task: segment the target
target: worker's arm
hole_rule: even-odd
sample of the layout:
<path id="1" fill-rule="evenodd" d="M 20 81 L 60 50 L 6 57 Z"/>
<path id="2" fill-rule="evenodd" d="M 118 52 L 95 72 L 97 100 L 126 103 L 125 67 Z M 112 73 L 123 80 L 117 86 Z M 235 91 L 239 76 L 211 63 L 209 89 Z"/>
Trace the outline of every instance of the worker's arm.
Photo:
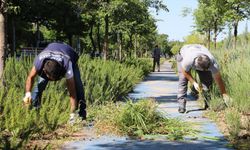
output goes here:
<path id="1" fill-rule="evenodd" d="M 34 80 L 37 74 L 37 72 L 34 66 L 33 66 L 27 78 L 25 86 L 25 93 L 26 91 L 25 96 L 23 99 L 24 104 L 25 106 L 29 106 L 30 105 L 32 100 L 31 95 L 31 90 L 34 83 Z"/>
<path id="2" fill-rule="evenodd" d="M 226 92 L 226 91 L 224 83 L 221 76 L 220 72 L 219 71 L 214 74 L 213 75 L 215 81 L 219 88 L 222 95 L 227 93 Z"/>
<path id="3" fill-rule="evenodd" d="M 187 72 L 182 68 L 181 70 L 183 74 L 188 80 L 189 81 L 190 81 L 192 85 L 193 83 L 194 88 L 198 91 L 200 91 L 200 89 L 199 85 L 194 79 L 191 74 L 191 71 Z"/>
<path id="4" fill-rule="evenodd" d="M 227 94 L 224 83 L 221 76 L 221 75 L 219 71 L 214 74 L 213 75 L 215 81 L 219 88 L 223 98 L 225 105 L 229 107 L 230 106 L 231 106 L 233 101 L 231 97 Z"/>
<path id="5" fill-rule="evenodd" d="M 25 89 L 26 93 L 29 92 L 31 92 L 32 87 L 34 83 L 34 80 L 37 74 L 37 72 L 34 66 L 33 66 L 27 78 L 26 83 Z"/>
<path id="6" fill-rule="evenodd" d="M 74 77 L 70 77 L 72 78 L 66 79 L 66 80 L 68 91 L 69 91 L 70 99 L 71 110 L 69 111 L 72 113 L 74 113 L 77 108 L 77 98 L 76 93 L 75 82 Z"/>
<path id="7" fill-rule="evenodd" d="M 183 74 L 188 80 L 189 81 L 193 84 L 195 81 L 192 76 L 191 73 L 191 71 L 187 72 L 182 68 L 181 69 L 181 70 Z"/>

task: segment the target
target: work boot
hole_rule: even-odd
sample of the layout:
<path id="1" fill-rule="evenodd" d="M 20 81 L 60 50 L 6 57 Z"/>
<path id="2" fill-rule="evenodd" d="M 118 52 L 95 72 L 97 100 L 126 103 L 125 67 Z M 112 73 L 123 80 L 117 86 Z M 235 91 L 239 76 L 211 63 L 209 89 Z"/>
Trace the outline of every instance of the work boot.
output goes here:
<path id="1" fill-rule="evenodd" d="M 86 120 L 87 113 L 86 112 L 86 105 L 84 101 L 82 100 L 80 100 L 79 103 L 79 117 L 83 118 L 82 119 L 82 120 Z"/>
<path id="2" fill-rule="evenodd" d="M 204 110 L 207 110 L 209 107 L 208 103 L 205 101 Z"/>
<path id="3" fill-rule="evenodd" d="M 204 108 L 206 111 L 209 107 L 209 102 L 210 98 L 209 100 L 207 97 L 205 97 L 204 102 Z"/>
<path id="4" fill-rule="evenodd" d="M 181 113 L 185 113 L 186 111 L 186 100 L 184 99 L 179 99 L 178 101 L 179 105 L 178 112 Z"/>
<path id="5" fill-rule="evenodd" d="M 194 99 L 195 100 L 197 100 L 199 98 L 199 94 L 195 91 L 191 91 L 190 94 Z"/>
<path id="6" fill-rule="evenodd" d="M 209 108 L 209 103 L 211 99 L 211 97 L 209 93 L 204 93 L 204 104 L 205 102 L 204 108 L 205 110 Z"/>
<path id="7" fill-rule="evenodd" d="M 186 111 L 186 109 L 181 107 L 179 107 L 178 112 L 181 113 L 185 113 Z"/>
<path id="8" fill-rule="evenodd" d="M 32 107 L 30 108 L 33 108 L 35 110 L 39 110 L 41 107 L 41 100 L 38 98 L 33 100 L 32 98 Z"/>

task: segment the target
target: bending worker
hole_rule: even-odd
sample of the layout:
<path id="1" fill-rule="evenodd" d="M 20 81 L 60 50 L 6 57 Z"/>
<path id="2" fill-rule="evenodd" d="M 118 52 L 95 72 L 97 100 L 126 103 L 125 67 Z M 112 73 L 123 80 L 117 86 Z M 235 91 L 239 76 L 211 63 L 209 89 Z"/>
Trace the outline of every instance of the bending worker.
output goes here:
<path id="1" fill-rule="evenodd" d="M 84 92 L 83 85 L 81 79 L 80 73 L 77 62 L 78 58 L 78 54 L 73 50 L 73 48 L 68 45 L 60 43 L 51 43 L 35 58 L 33 66 L 27 78 L 26 83 L 25 89 L 26 93 L 23 101 L 27 103 L 27 102 L 32 101 L 33 107 L 38 108 L 41 106 L 41 100 L 42 94 L 46 87 L 48 81 L 56 81 L 62 79 L 64 76 L 66 79 L 66 83 L 70 98 L 70 104 L 71 108 L 70 112 L 70 123 L 74 122 L 76 114 L 76 110 L 80 107 L 79 111 L 79 115 L 84 121 L 86 118 L 86 105 L 84 96 Z M 31 94 L 32 87 L 34 83 L 35 78 L 37 75 L 39 76 L 38 81 Z"/>
<path id="2" fill-rule="evenodd" d="M 177 99 L 179 104 L 179 110 L 178 108 L 179 113 L 183 113 L 186 111 L 187 89 L 188 80 L 192 84 L 196 93 L 196 94 L 201 90 L 199 85 L 192 76 L 191 73 L 191 69 L 194 69 L 198 74 L 203 87 L 204 88 L 210 89 L 214 78 L 215 81 L 218 86 L 223 97 L 225 103 L 227 104 L 230 99 L 226 92 L 225 86 L 222 79 L 217 62 L 213 56 L 206 47 L 203 46 L 198 44 L 189 44 L 191 45 L 186 45 L 181 48 L 180 52 L 177 56 L 177 62 L 179 78 Z M 208 105 L 206 101 L 205 103 L 205 109 L 209 108 L 208 107 Z"/>

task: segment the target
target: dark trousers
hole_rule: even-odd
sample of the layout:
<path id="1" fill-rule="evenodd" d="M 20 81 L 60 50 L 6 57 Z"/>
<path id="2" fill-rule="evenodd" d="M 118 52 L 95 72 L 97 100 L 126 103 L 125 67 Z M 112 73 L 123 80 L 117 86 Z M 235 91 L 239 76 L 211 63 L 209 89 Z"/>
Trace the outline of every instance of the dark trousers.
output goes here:
<path id="1" fill-rule="evenodd" d="M 160 70 L 160 58 L 153 58 L 153 71 L 155 71 L 155 67 L 157 64 L 157 68 L 159 72 Z"/>
<path id="2" fill-rule="evenodd" d="M 84 119 L 86 119 L 86 103 L 84 95 L 84 90 L 82 82 L 80 73 L 79 68 L 77 64 L 73 65 L 74 78 L 75 82 L 77 98 L 77 102 L 79 106 L 79 116 L 83 118 Z M 41 77 L 40 78 L 39 76 L 38 81 L 32 92 L 32 105 L 37 108 L 39 108 L 41 104 L 41 102 L 42 94 L 46 87 L 49 81 Z"/>

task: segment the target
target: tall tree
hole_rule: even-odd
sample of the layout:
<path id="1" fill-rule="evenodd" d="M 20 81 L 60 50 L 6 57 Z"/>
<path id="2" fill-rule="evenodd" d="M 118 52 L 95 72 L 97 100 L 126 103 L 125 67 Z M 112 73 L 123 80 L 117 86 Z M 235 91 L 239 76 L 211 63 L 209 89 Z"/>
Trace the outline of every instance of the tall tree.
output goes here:
<path id="1" fill-rule="evenodd" d="M 0 3 L 0 76 L 1 86 L 2 84 L 2 80 L 4 67 L 5 53 L 5 19 L 4 15 L 6 7 L 6 2 L 5 0 L 1 0 Z"/>
<path id="2" fill-rule="evenodd" d="M 0 0 L 0 86 L 4 85 L 3 84 L 3 76 L 4 66 L 6 54 L 5 53 L 6 45 L 5 41 L 6 43 L 6 36 L 5 27 L 6 29 L 5 24 L 6 22 L 5 17 L 9 10 L 10 11 L 14 11 L 16 8 L 16 6 L 15 6 L 7 0 Z"/>
<path id="3" fill-rule="evenodd" d="M 199 3 L 198 7 L 194 12 L 195 22 L 197 31 L 201 33 L 205 33 L 207 37 L 207 46 L 210 50 L 211 35 L 212 25 L 212 19 L 210 14 L 211 10 L 210 8 L 205 5 L 201 3 Z"/>
<path id="4" fill-rule="evenodd" d="M 104 36 L 103 53 L 103 57 L 105 61 L 106 60 L 108 56 L 109 42 L 109 15 L 110 14 L 106 13 L 104 19 L 105 25 L 105 29 L 104 27 L 105 31 Z M 110 2 L 109 0 L 106 0 L 106 8 L 107 10 Z"/>
<path id="5" fill-rule="evenodd" d="M 250 14 L 250 1 L 248 0 L 227 0 L 227 6 L 228 10 L 226 15 L 225 16 L 226 20 L 233 26 L 234 42 L 234 48 L 236 48 L 238 32 L 238 26 L 239 22 L 245 19 L 245 18 L 249 18 Z"/>
<path id="6" fill-rule="evenodd" d="M 117 36 L 117 32 L 121 33 L 125 33 L 129 36 L 129 41 L 128 45 L 131 49 L 134 45 L 134 50 L 135 52 L 137 48 L 136 46 L 138 42 L 138 38 L 141 34 L 145 27 L 144 23 L 149 17 L 148 7 L 152 7 L 154 8 L 158 11 L 162 9 L 168 11 L 166 5 L 163 4 L 162 0 L 142 0 L 144 1 L 137 0 L 131 1 L 133 0 L 115 0 L 107 3 L 107 0 L 104 6 L 103 4 L 102 10 L 103 10 L 104 7 L 106 11 L 101 11 L 105 14 L 104 19 L 106 23 L 105 24 L 105 32 L 109 29 L 116 28 L 116 33 L 115 33 Z M 104 49 L 105 47 L 105 39 L 108 39 L 107 36 L 104 36 Z M 109 25 L 109 28 L 107 28 L 107 25 Z M 107 24 L 107 20 L 108 21 L 109 24 Z M 109 15 L 108 20 L 107 18 Z M 125 36 L 120 36 L 123 37 Z"/>
<path id="7" fill-rule="evenodd" d="M 225 0 L 213 0 L 209 1 L 203 0 L 199 0 L 199 3 L 198 7 L 194 12 L 195 19 L 196 23 L 196 27 L 198 31 L 202 33 L 206 33 L 208 42 L 208 48 L 210 48 L 210 40 L 211 32 L 213 32 L 214 36 L 214 47 L 216 48 L 217 37 L 219 33 L 223 30 L 224 24 L 224 20 L 223 20 L 226 10 L 224 6 L 225 6 L 226 2 Z"/>
<path id="8" fill-rule="evenodd" d="M 41 0 L 20 0 L 15 2 L 20 8 L 21 9 L 20 14 L 21 18 L 28 23 L 33 23 L 35 24 L 36 32 L 35 31 L 36 35 L 35 39 L 36 41 L 35 47 L 39 47 L 40 41 L 41 41 L 41 37 L 40 26 L 45 24 L 50 20 L 51 16 L 55 11 L 53 11 L 51 5 L 52 0 L 45 0 L 47 1 Z M 53 13 L 51 13 L 52 11 Z"/>
<path id="9" fill-rule="evenodd" d="M 5 30 L 6 28 L 5 26 L 6 22 L 6 18 L 5 18 L 7 13 L 10 12 L 14 11 L 16 10 L 16 6 L 15 6 L 10 2 L 7 0 L 0 0 L 0 86 L 4 85 L 3 84 L 3 75 L 5 59 L 6 55 L 6 50 L 5 52 L 6 46 L 6 34 Z"/>
<path id="10" fill-rule="evenodd" d="M 125 38 L 127 34 L 129 39 L 127 46 L 128 49 L 133 49 L 135 56 L 140 53 L 142 49 L 140 46 L 141 42 L 149 39 L 145 36 L 150 37 L 150 34 L 156 35 L 156 27 L 155 23 L 156 21 L 151 17 L 149 11 L 148 13 L 148 8 L 151 7 L 155 8 L 158 12 L 161 9 L 165 10 L 163 11 L 168 11 L 165 5 L 163 5 L 161 1 L 156 2 L 152 0 L 150 1 L 128 0 L 124 0 L 122 1 L 118 1 L 113 5 L 113 9 L 111 17 L 112 25 L 112 30 L 113 30 L 120 33 L 125 35 Z M 129 51 L 129 55 L 131 54 Z M 143 48 L 144 50 L 146 47 Z"/>
<path id="11" fill-rule="evenodd" d="M 65 0 L 58 0 L 52 3 L 52 11 L 56 13 L 52 13 L 51 17 L 52 17 L 51 21 L 48 23 L 47 23 L 49 28 L 51 28 L 57 31 L 58 33 L 58 37 L 60 37 L 68 39 L 69 44 L 72 46 L 72 39 L 74 35 L 83 35 L 83 32 L 87 30 L 87 25 L 84 21 L 83 23 L 82 17 L 79 13 L 79 6 L 75 4 L 77 3 L 71 3 L 75 1 Z"/>

